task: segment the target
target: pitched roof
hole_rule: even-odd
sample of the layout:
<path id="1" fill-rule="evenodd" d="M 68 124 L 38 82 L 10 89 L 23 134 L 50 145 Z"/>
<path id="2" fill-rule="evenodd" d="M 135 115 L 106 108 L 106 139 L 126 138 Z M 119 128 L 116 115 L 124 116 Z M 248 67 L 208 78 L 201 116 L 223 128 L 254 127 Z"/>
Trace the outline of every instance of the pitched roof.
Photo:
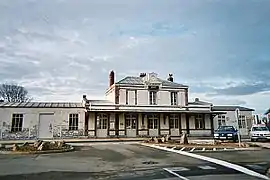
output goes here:
<path id="1" fill-rule="evenodd" d="M 119 81 L 115 83 L 117 84 L 121 84 L 120 85 L 122 84 L 135 85 L 145 85 L 145 83 L 142 77 L 140 77 L 128 76 Z M 159 79 L 161 78 L 156 78 L 156 82 L 160 83 L 163 85 L 161 86 L 177 87 L 188 87 L 188 86 L 181 84 L 173 82 L 167 80 Z"/>
<path id="2" fill-rule="evenodd" d="M 270 112 L 270 107 L 265 113 L 265 115 L 269 114 Z"/>
<path id="3" fill-rule="evenodd" d="M 84 108 L 83 104 L 82 103 L 72 102 L 16 102 L 18 103 L 10 102 L 1 102 L 0 104 L 0 108 Z"/>
<path id="4" fill-rule="evenodd" d="M 214 111 L 235 111 L 237 108 L 241 111 L 254 111 L 254 109 L 244 107 L 240 106 L 213 106 L 212 109 Z"/>

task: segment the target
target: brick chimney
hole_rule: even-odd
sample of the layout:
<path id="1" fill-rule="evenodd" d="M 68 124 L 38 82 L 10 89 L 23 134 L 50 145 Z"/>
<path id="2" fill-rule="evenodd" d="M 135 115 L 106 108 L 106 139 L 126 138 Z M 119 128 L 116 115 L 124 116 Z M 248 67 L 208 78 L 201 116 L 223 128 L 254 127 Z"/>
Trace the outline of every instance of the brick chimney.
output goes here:
<path id="1" fill-rule="evenodd" d="M 113 70 L 112 70 L 109 75 L 109 87 L 111 87 L 115 82 L 115 74 Z"/>
<path id="2" fill-rule="evenodd" d="M 169 74 L 169 76 L 167 80 L 173 82 L 173 74 Z"/>

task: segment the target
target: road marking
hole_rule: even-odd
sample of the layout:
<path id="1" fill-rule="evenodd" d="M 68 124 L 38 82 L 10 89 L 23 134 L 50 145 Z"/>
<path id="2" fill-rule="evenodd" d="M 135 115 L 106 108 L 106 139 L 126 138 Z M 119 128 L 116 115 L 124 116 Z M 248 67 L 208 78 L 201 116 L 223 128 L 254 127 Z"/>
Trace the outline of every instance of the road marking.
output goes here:
<path id="1" fill-rule="evenodd" d="M 221 160 L 213 158 L 200 155 L 183 151 L 178 151 L 170 149 L 168 149 L 165 147 L 159 147 L 154 145 L 144 144 L 142 142 L 142 145 L 149 147 L 155 148 L 158 149 L 167 151 L 176 153 L 187 156 L 192 157 L 194 158 L 203 160 L 217 164 L 218 164 L 225 167 L 230 168 L 248 175 L 258 177 L 263 179 L 270 180 L 267 176 L 264 175 L 251 170 L 247 168 L 243 167 L 242 166 L 231 163 Z"/>
<path id="2" fill-rule="evenodd" d="M 173 167 L 171 168 L 167 168 L 168 170 L 175 171 L 186 171 L 191 170 L 185 167 Z"/>
<path id="3" fill-rule="evenodd" d="M 195 147 L 191 149 L 190 152 L 193 152 L 195 149 Z"/>
<path id="4" fill-rule="evenodd" d="M 215 167 L 207 166 L 197 166 L 201 169 L 206 170 L 210 170 L 217 169 Z"/>
<path id="5" fill-rule="evenodd" d="M 179 150 L 182 151 L 186 148 L 184 147 Z"/>
<path id="6" fill-rule="evenodd" d="M 216 151 L 216 148 L 213 148 L 213 151 Z"/>
<path id="7" fill-rule="evenodd" d="M 205 151 L 205 148 L 203 148 L 202 151 Z"/>
<path id="8" fill-rule="evenodd" d="M 176 147 L 176 146 L 172 148 L 173 149 L 177 148 Z"/>
<path id="9" fill-rule="evenodd" d="M 174 176 L 178 177 L 183 180 L 189 180 L 189 179 L 174 172 L 166 168 L 163 168 L 163 169 L 171 174 L 176 175 Z"/>

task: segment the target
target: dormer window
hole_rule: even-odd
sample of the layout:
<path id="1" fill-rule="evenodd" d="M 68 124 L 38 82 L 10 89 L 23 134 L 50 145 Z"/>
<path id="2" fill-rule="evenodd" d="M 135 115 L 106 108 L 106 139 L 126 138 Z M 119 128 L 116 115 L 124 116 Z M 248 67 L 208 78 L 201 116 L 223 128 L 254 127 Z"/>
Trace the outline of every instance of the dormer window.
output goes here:
<path id="1" fill-rule="evenodd" d="M 157 103 L 156 101 L 157 97 L 156 99 L 157 93 L 156 91 L 149 91 L 149 101 L 150 105 L 156 105 Z"/>
<path id="2" fill-rule="evenodd" d="M 177 92 L 172 92 L 170 93 L 171 101 L 171 105 L 177 105 Z"/>

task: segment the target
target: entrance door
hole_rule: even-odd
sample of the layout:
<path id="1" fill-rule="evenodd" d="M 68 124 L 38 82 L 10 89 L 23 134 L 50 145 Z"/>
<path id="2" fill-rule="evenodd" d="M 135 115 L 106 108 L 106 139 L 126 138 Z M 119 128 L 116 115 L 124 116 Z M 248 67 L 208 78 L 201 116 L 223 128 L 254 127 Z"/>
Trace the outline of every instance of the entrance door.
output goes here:
<path id="1" fill-rule="evenodd" d="M 179 123 L 180 122 L 179 119 L 179 115 L 175 114 L 170 114 L 169 119 L 169 124 L 171 136 L 180 136 Z"/>
<path id="2" fill-rule="evenodd" d="M 134 114 L 126 114 L 125 117 L 126 129 L 126 133 L 127 137 L 136 137 L 137 135 L 137 116 Z"/>
<path id="3" fill-rule="evenodd" d="M 97 124 L 97 137 L 107 137 L 108 133 L 108 115 L 104 113 L 100 113 L 99 115 L 98 113 L 96 118 Z"/>
<path id="4" fill-rule="evenodd" d="M 45 139 L 48 138 L 52 138 L 53 136 L 53 126 L 54 114 L 40 114 L 39 117 L 39 138 Z"/>
<path id="5" fill-rule="evenodd" d="M 159 118 L 157 114 L 151 114 L 149 115 L 148 116 L 148 124 L 149 132 L 149 136 L 153 136 L 151 137 L 157 136 L 159 135 L 158 130 L 158 124 Z"/>

